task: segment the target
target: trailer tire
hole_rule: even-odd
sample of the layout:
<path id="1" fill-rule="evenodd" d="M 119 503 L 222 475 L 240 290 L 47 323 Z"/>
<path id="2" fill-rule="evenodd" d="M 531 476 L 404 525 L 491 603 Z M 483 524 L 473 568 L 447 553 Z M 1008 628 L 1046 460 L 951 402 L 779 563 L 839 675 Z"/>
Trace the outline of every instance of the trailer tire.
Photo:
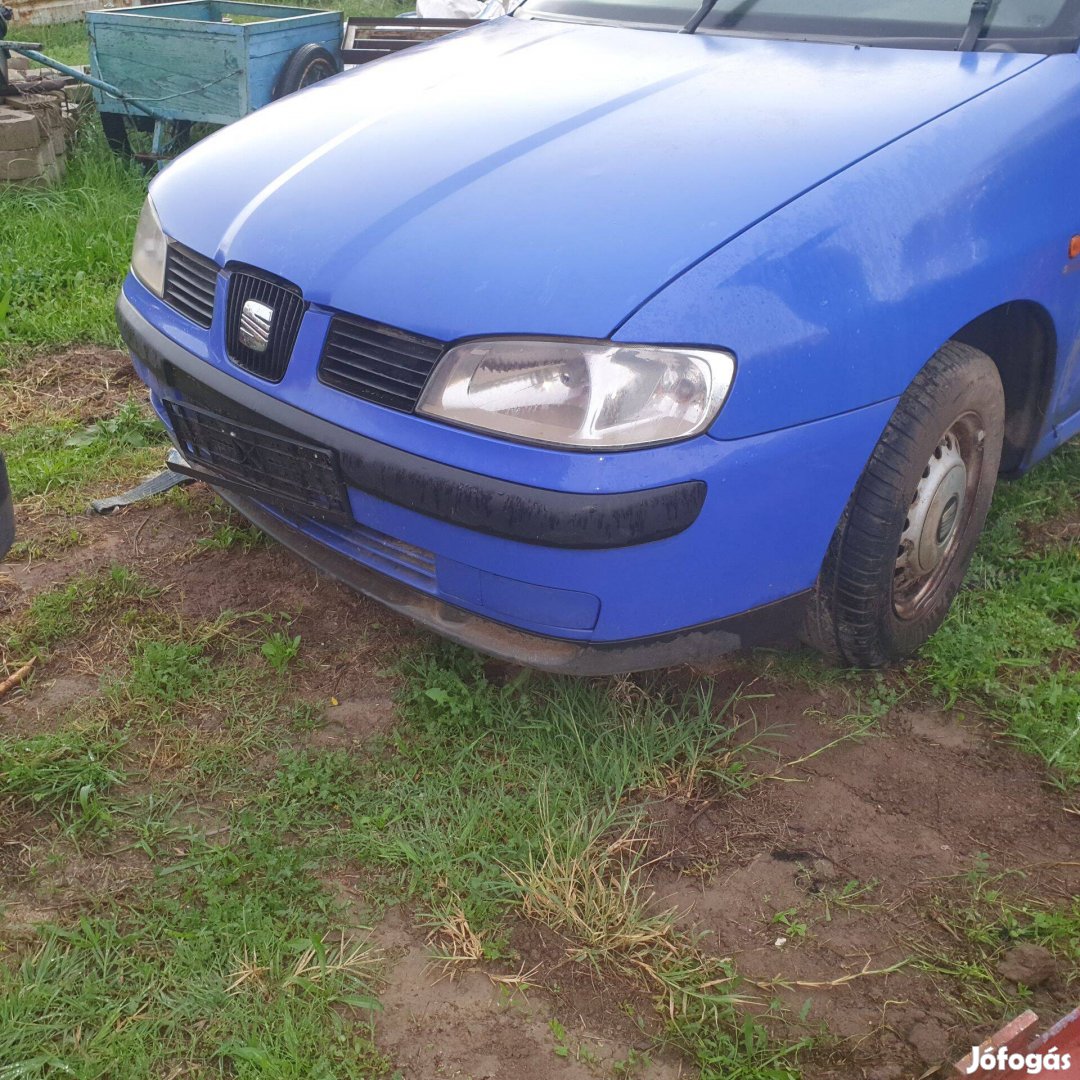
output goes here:
<path id="1" fill-rule="evenodd" d="M 128 117 L 120 113 L 100 112 L 99 117 L 107 144 L 113 152 L 121 156 L 130 157 L 133 151 L 129 138 L 129 132 L 132 127 L 143 134 L 153 132 L 154 121 L 152 117 L 139 115 Z"/>
<path id="2" fill-rule="evenodd" d="M 137 159 L 144 171 L 149 171 L 153 164 L 144 156 L 149 151 L 154 131 L 155 121 L 153 117 L 141 114 L 127 115 L 119 113 L 101 112 L 99 116 L 106 142 L 112 152 L 125 159 Z M 189 121 L 170 121 L 168 129 L 170 146 L 177 150 L 191 142 L 193 124 Z"/>
<path id="3" fill-rule="evenodd" d="M 276 100 L 317 82 L 337 74 L 343 69 L 339 58 L 324 47 L 315 43 L 308 43 L 297 48 L 289 57 L 278 76 L 271 97 Z"/>

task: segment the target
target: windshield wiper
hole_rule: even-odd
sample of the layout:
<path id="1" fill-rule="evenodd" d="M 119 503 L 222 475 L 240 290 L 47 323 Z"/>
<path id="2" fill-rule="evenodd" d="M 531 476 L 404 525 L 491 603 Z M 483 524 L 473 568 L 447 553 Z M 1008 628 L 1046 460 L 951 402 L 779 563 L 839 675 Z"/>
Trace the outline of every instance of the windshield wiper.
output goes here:
<path id="1" fill-rule="evenodd" d="M 712 11 L 718 0 L 703 0 L 701 5 L 684 26 L 680 29 L 679 33 L 684 33 L 693 34 Z M 746 7 L 752 6 L 757 0 L 747 0 Z"/>
<path id="2" fill-rule="evenodd" d="M 973 51 L 986 25 L 995 0 L 973 0 L 966 26 L 957 48 L 958 51 Z M 693 34 L 716 6 L 719 0 L 703 0 L 700 6 L 679 32 Z M 725 28 L 729 28 L 737 23 L 756 4 L 757 0 L 745 0 L 724 22 Z"/>
<path id="3" fill-rule="evenodd" d="M 973 51 L 986 25 L 994 0 L 974 0 L 965 30 L 956 51 Z"/>

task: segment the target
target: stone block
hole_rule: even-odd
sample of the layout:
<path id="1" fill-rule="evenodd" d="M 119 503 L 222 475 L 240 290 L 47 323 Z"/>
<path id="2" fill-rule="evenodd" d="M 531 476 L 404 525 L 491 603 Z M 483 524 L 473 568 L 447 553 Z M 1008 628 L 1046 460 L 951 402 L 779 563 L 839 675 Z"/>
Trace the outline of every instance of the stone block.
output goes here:
<path id="1" fill-rule="evenodd" d="M 43 140 L 44 134 L 35 116 L 22 111 L 0 108 L 0 152 L 35 149 Z"/>
<path id="2" fill-rule="evenodd" d="M 63 120 L 63 116 L 60 99 L 53 95 L 37 94 L 6 98 L 6 107 L 20 112 L 24 114 L 29 113 L 33 115 L 45 126 L 50 129 L 61 124 Z"/>
<path id="3" fill-rule="evenodd" d="M 50 167 L 55 165 L 55 157 L 49 148 L 44 147 L 34 150 L 0 151 L 0 183 L 5 182 L 30 180 L 38 178 Z"/>

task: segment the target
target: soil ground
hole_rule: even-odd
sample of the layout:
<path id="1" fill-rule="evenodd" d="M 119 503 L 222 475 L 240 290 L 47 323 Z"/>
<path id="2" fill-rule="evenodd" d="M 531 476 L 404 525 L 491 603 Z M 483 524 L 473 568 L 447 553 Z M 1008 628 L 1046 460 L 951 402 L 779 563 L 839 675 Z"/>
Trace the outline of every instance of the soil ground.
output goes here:
<path id="1" fill-rule="evenodd" d="M 1014 747 L 970 704 L 946 710 L 918 692 L 886 695 L 871 724 L 852 719 L 849 683 L 797 677 L 781 659 L 764 654 L 726 658 L 709 673 L 719 696 L 742 688 L 735 716 L 757 782 L 744 791 L 723 793 L 693 788 L 644 792 L 651 902 L 655 910 L 676 909 L 678 925 L 700 938 L 701 948 L 734 962 L 753 1011 L 779 1040 L 818 1036 L 802 1063 L 804 1077 L 885 1080 L 939 1075 L 1008 1014 L 1030 1006 L 1049 1021 L 1076 1004 L 1076 972 L 1060 959 L 1049 978 L 1027 991 L 994 974 L 995 945 L 979 946 L 972 925 L 997 934 L 998 912 L 1033 905 L 1067 906 L 1080 892 L 1080 816 L 1075 797 L 1049 783 L 1042 763 Z M 298 737 L 298 746 L 345 751 L 392 732 L 398 720 L 388 666 L 401 649 L 425 642 L 426 634 L 376 604 L 320 576 L 276 545 L 200 547 L 220 509 L 210 491 L 195 485 L 182 500 L 160 500 L 95 519 L 19 506 L 19 537 L 47 539 L 75 525 L 79 543 L 17 554 L 0 567 L 0 614 L 17 613 L 53 586 L 118 563 L 165 590 L 166 603 L 188 620 L 210 620 L 223 611 L 291 612 L 290 633 L 302 637 L 305 663 L 293 689 L 295 697 L 328 703 L 325 724 Z M 511 926 L 514 960 L 477 963 L 450 979 L 432 959 L 427 932 L 404 903 L 380 911 L 372 938 L 385 958 L 375 1042 L 408 1080 L 462 1077 L 528 1080 L 615 1075 L 633 1053 L 648 1054 L 655 1032 L 647 993 L 623 979 L 568 962 L 568 942 L 556 931 L 518 918 Z M 3 937 L 15 942 L 44 919 L 63 919 L 86 895 L 120 891 L 147 871 L 138 858 L 106 851 L 70 859 L 48 882 L 23 880 L 21 858 L 38 824 L 32 815 L 11 813 L 0 837 Z M 110 415 L 130 391 L 127 360 L 120 353 L 79 350 L 39 361 L 37 385 L 24 386 L 28 409 L 39 410 L 50 395 L 82 424 Z M 99 694 L 104 668 L 95 654 L 74 648 L 54 654 L 29 685 L 0 701 L 0 734 L 23 737 L 54 729 L 77 703 Z M 335 891 L 369 918 L 362 867 L 327 871 Z M 697 1075 L 672 1049 L 653 1051 L 633 1075 L 667 1078 Z M 1051 537 L 1076 536 L 1080 515 L 1047 524 Z M 504 980 L 523 970 L 531 972 L 523 992 Z M 662 676 L 677 685 L 687 672 Z"/>

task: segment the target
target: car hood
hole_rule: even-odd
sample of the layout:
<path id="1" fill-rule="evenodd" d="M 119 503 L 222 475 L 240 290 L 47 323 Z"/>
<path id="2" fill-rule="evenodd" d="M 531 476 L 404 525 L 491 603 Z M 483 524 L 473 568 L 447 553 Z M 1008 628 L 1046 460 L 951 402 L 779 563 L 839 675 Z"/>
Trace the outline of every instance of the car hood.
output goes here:
<path id="1" fill-rule="evenodd" d="M 167 234 L 218 261 L 251 264 L 298 284 L 309 301 L 444 339 L 499 332 L 603 337 L 679 272 L 765 216 L 864 156 L 1040 61 L 1032 55 L 917 51 L 704 36 L 505 18 L 353 71 L 285 99 L 215 134 L 173 163 L 153 184 L 152 195 Z M 914 161 L 911 169 L 934 168 L 933 162 Z"/>

